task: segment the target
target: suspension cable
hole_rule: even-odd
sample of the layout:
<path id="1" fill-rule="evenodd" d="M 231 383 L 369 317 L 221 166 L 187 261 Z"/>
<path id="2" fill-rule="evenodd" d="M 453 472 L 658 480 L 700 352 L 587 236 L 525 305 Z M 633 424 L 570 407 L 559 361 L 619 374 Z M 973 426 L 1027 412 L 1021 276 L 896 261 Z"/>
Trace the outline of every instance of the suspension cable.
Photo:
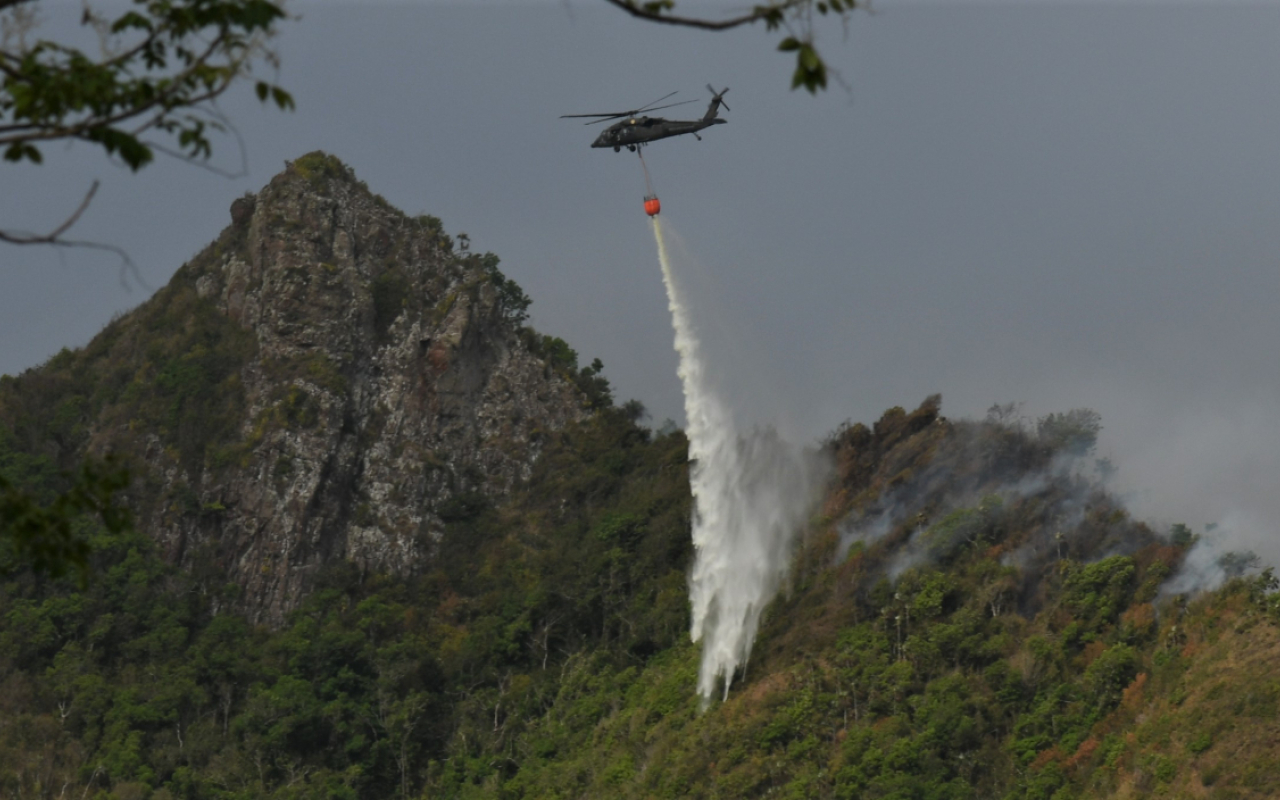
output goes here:
<path id="1" fill-rule="evenodd" d="M 647 170 L 647 166 L 643 158 L 643 149 L 637 146 L 637 152 L 639 156 L 644 175 L 646 190 L 646 198 L 654 197 L 655 195 L 652 188 L 649 174 Z"/>

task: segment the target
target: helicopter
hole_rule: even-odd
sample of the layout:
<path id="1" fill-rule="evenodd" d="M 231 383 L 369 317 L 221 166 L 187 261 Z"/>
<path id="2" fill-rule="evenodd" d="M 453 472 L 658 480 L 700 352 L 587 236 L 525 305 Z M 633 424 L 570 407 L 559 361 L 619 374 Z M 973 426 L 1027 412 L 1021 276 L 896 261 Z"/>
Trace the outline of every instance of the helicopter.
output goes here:
<path id="1" fill-rule="evenodd" d="M 673 92 L 640 108 L 618 113 L 562 115 L 562 118 L 578 118 L 593 117 L 600 118 L 584 124 L 595 124 L 615 119 L 622 119 L 603 130 L 592 144 L 593 149 L 612 147 L 616 153 L 624 147 L 633 152 L 653 141 L 678 135 L 691 134 L 700 141 L 699 130 L 728 121 L 717 116 L 719 106 L 730 109 L 722 99 L 728 88 L 718 92 L 708 83 L 707 88 L 714 95 L 703 118 L 696 120 L 670 120 L 659 117 L 642 116 L 643 112 L 663 109 L 696 102 L 692 100 L 660 106 L 655 105 L 677 94 Z"/>

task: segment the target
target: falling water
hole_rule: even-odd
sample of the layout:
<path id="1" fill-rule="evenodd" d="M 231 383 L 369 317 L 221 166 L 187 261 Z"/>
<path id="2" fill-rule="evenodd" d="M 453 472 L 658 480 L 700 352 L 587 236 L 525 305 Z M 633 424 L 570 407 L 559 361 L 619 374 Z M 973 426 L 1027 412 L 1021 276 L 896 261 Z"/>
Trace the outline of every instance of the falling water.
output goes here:
<path id="1" fill-rule="evenodd" d="M 772 429 L 738 432 L 731 410 L 713 387 L 690 314 L 672 267 L 660 218 L 653 217 L 654 231 L 672 318 L 684 395 L 694 511 L 692 529 L 696 557 L 689 583 L 692 608 L 691 639 L 704 643 L 698 690 L 705 703 L 710 700 L 722 678 L 725 697 L 736 670 L 746 665 L 763 610 L 784 580 L 797 533 L 803 525 L 824 471 L 817 456 L 784 443 Z"/>

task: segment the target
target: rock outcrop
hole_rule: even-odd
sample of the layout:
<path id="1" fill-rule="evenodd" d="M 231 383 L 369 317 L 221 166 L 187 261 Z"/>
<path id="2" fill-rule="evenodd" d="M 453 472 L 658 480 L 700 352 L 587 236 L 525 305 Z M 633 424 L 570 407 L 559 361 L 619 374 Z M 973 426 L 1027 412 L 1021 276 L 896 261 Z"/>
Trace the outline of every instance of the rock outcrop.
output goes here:
<path id="1" fill-rule="evenodd" d="M 528 300 L 497 269 L 497 258 L 457 249 L 433 217 L 409 218 L 372 193 L 336 158 L 316 152 L 298 159 L 257 194 L 232 203 L 232 224 L 215 243 L 191 261 L 150 304 L 168 302 L 185 285 L 193 308 L 222 316 L 225 331 L 205 344 L 189 346 L 169 363 L 210 362 L 196 348 L 225 351 L 214 391 L 224 393 L 231 418 L 222 437 L 205 434 L 184 450 L 179 422 L 168 434 L 137 431 L 137 422 L 99 423 L 98 445 L 122 446 L 129 424 L 136 430 L 130 450 L 145 464 L 147 488 L 135 491 L 141 526 L 155 537 L 170 560 L 190 566 L 218 564 L 242 590 L 238 603 L 253 620 L 277 625 L 306 592 L 318 567 L 343 558 L 371 571 L 409 574 L 421 565 L 449 519 L 465 516 L 527 477 L 546 434 L 590 413 L 572 372 L 540 356 L 540 337 L 521 325 Z M 155 381 L 182 369 L 152 366 Z"/>

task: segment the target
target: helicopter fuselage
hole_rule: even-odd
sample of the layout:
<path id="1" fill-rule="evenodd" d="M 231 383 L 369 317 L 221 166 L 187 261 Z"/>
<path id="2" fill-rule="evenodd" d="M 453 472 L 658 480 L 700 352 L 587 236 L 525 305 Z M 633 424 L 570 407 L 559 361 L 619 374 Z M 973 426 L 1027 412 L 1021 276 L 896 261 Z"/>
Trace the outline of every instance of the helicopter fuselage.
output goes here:
<path id="1" fill-rule="evenodd" d="M 727 122 L 721 118 L 705 118 L 698 120 L 672 120 L 643 116 L 634 116 L 613 124 L 604 130 L 590 146 L 597 148 L 613 147 L 616 151 L 624 147 L 631 148 L 661 139 L 684 134 L 694 134 L 710 126 Z"/>

